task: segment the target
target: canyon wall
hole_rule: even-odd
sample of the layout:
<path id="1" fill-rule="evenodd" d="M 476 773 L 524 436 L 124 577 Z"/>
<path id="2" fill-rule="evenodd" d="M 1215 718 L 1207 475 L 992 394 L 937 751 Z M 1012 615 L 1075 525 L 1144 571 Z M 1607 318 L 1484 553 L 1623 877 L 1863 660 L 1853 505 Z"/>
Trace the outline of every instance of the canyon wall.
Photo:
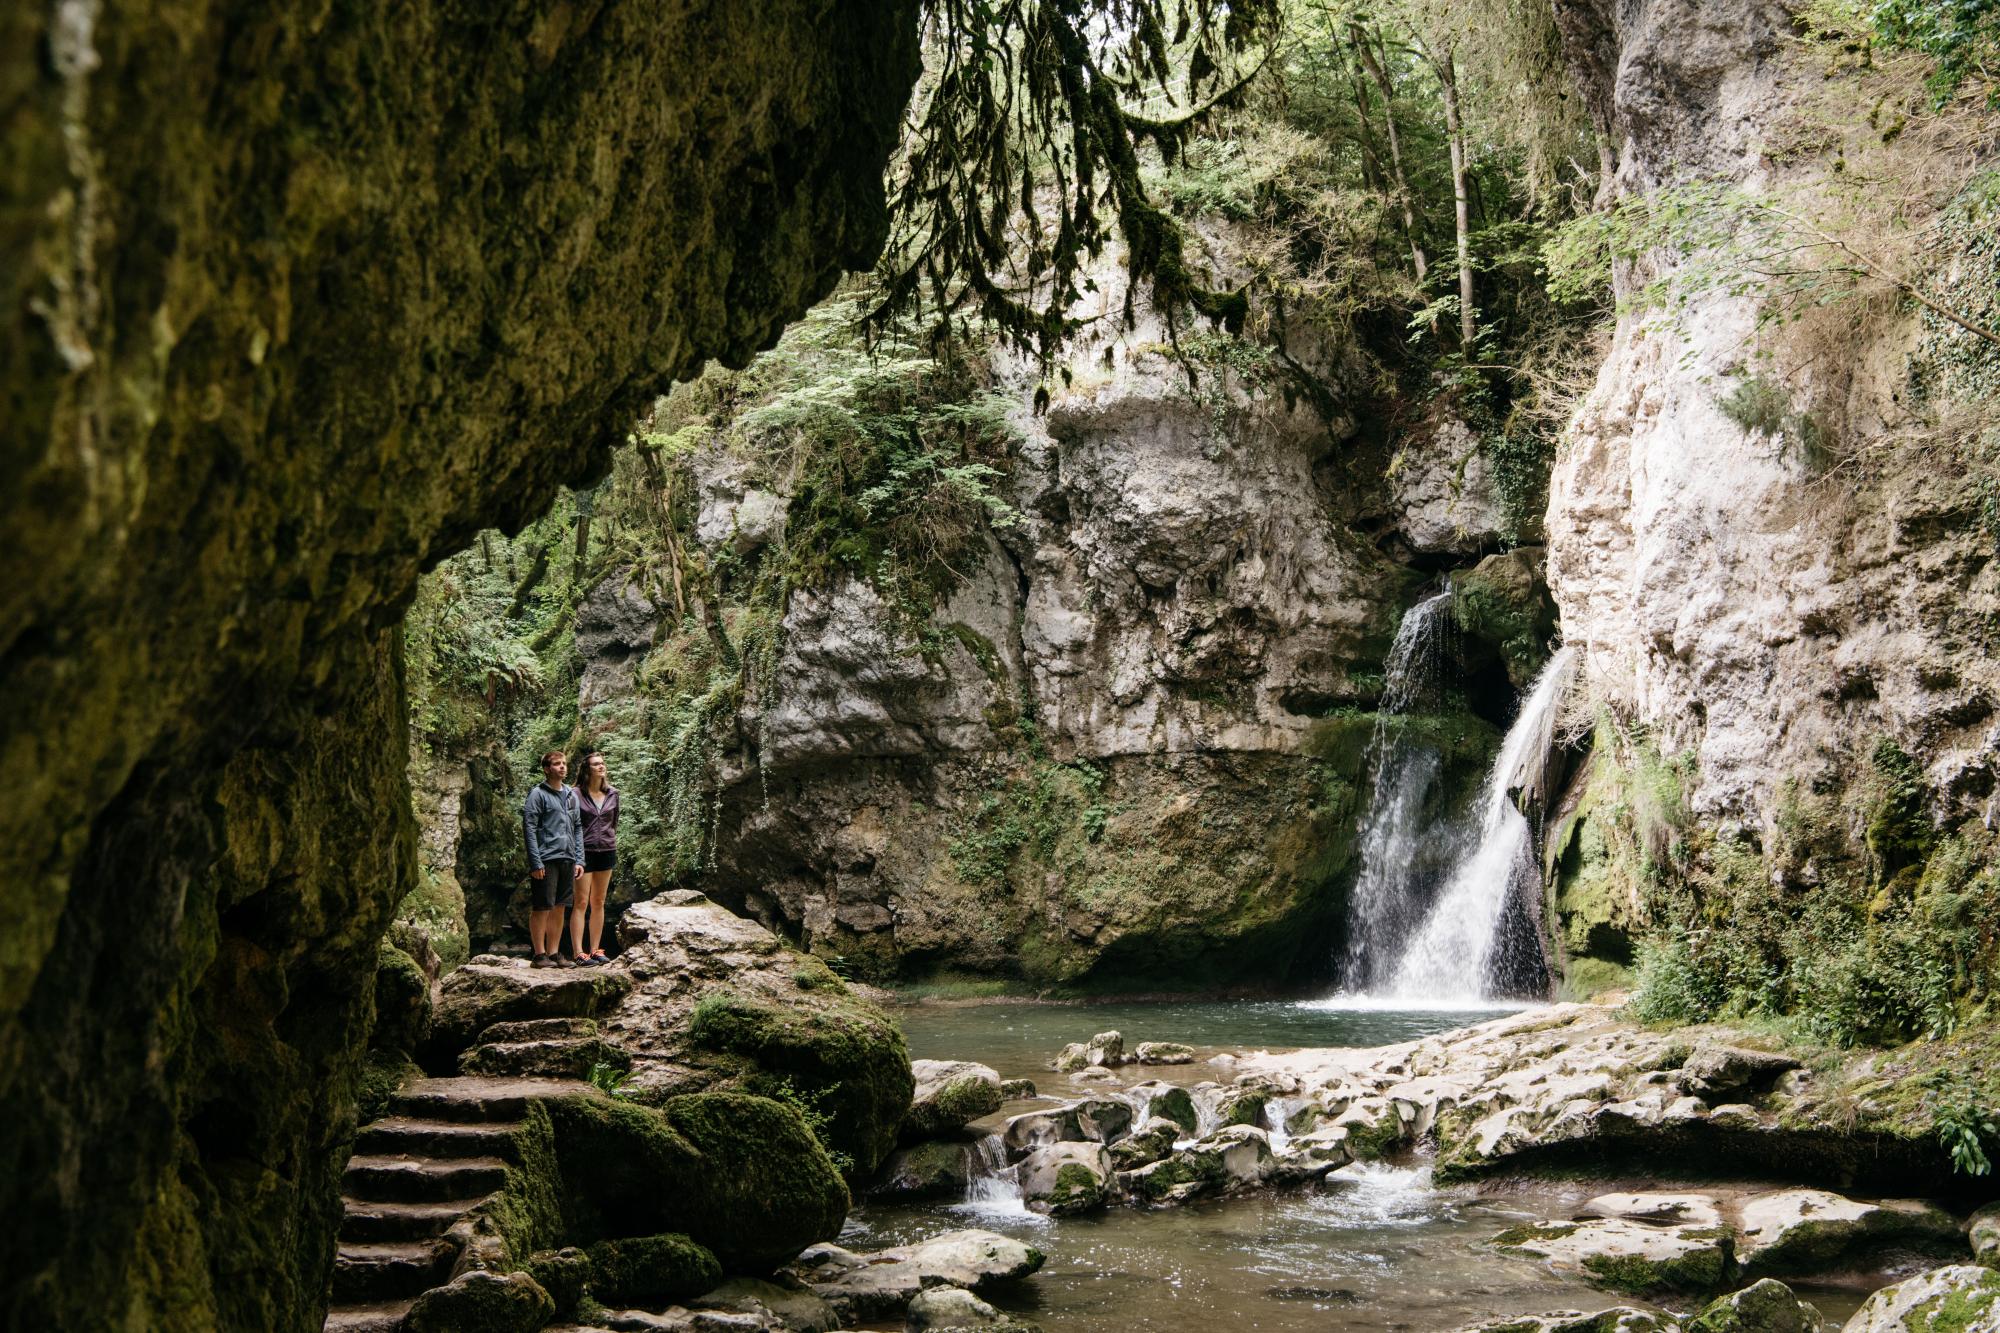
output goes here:
<path id="1" fill-rule="evenodd" d="M 0 591 L 0 693 L 10 704 L 0 750 L 11 773 L 0 915 L 0 1300 L 11 1328 L 310 1329 L 319 1322 L 380 932 L 415 877 L 397 627 L 419 572 L 490 525 L 519 526 L 565 483 L 599 475 L 641 406 L 712 356 L 740 363 L 883 243 L 882 173 L 917 66 L 914 5 L 625 3 L 471 9 L 418 3 L 385 10 L 236 3 L 198 7 L 64 2 L 13 7 L 0 23 L 7 170 L 0 174 L 4 516 L 11 539 Z"/>

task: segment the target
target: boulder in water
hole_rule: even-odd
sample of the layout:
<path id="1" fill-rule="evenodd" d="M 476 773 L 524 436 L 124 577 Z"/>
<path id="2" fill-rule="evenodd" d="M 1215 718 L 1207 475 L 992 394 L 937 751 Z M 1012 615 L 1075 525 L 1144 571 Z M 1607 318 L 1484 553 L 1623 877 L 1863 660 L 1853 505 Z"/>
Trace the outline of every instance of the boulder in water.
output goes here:
<path id="1" fill-rule="evenodd" d="M 1790 1189 L 1754 1195 L 1742 1201 L 1739 1213 L 1741 1236 L 1736 1253 L 1746 1272 L 1761 1274 L 1805 1274 L 1831 1270 L 1862 1248 L 1897 1247 L 1948 1255 L 1962 1244 L 1958 1223 L 1946 1213 L 1928 1204 L 1907 1199 L 1865 1204 L 1819 1189 Z"/>
<path id="2" fill-rule="evenodd" d="M 961 1061 L 913 1060 L 910 1067 L 914 1083 L 914 1098 L 902 1122 L 900 1137 L 904 1143 L 936 1137 L 997 1111 L 1003 1102 L 1003 1089 L 998 1074 L 986 1065 Z"/>
<path id="3" fill-rule="evenodd" d="M 951 1333 L 963 1329 L 990 1330 L 995 1333 L 1037 1333 L 1034 1325 L 1017 1322 L 969 1292 L 957 1287 L 939 1286 L 920 1293 L 910 1302 L 905 1327 L 907 1333 Z"/>
<path id="4" fill-rule="evenodd" d="M 1183 1134 L 1183 1129 L 1172 1121 L 1152 1117 L 1109 1148 L 1112 1164 L 1118 1171 L 1130 1171 L 1160 1160 L 1169 1154 Z"/>
<path id="5" fill-rule="evenodd" d="M 1003 1080 L 1001 1084 L 1001 1091 L 1004 1099 L 1011 1100 L 1033 1099 L 1039 1095 L 1034 1081 L 1023 1078 Z"/>
<path id="6" fill-rule="evenodd" d="M 1108 1143 L 1122 1137 L 1133 1120 L 1132 1108 L 1125 1102 L 1109 1098 L 1087 1098 L 1068 1105 L 1048 1110 L 1029 1112 L 1009 1119 L 1002 1139 L 1009 1153 L 1017 1155 L 1041 1146 L 1062 1142 Z"/>
<path id="7" fill-rule="evenodd" d="M 1843 1333 L 1993 1333 L 2000 1328 L 2000 1270 L 1974 1265 L 1959 1264 L 1938 1268 L 1877 1291 L 1844 1326 Z"/>
<path id="8" fill-rule="evenodd" d="M 784 1282 L 738 1277 L 706 1292 L 690 1304 L 700 1311 L 716 1311 L 753 1318 L 758 1329 L 782 1329 L 790 1333 L 827 1333 L 840 1325 L 830 1306 L 819 1296 L 792 1279 Z M 707 1333 L 712 1323 L 702 1318 L 693 1325 L 701 1333 Z"/>
<path id="9" fill-rule="evenodd" d="M 1185 1134 L 1192 1135 L 1199 1129 L 1199 1118 L 1192 1095 L 1186 1088 L 1161 1082 L 1150 1082 L 1136 1086 L 1129 1091 L 1143 1105 L 1145 1117 L 1165 1119 L 1179 1126 Z"/>
<path id="10" fill-rule="evenodd" d="M 1044 1263 L 1043 1253 L 1015 1240 L 988 1231 L 968 1230 L 945 1234 L 920 1243 L 862 1255 L 831 1245 L 817 1246 L 801 1254 L 793 1270 L 849 1324 L 883 1319 L 902 1313 L 920 1291 L 945 1284 L 980 1292 L 1030 1275 Z"/>
<path id="11" fill-rule="evenodd" d="M 1799 1300 L 1789 1287 L 1773 1279 L 1765 1278 L 1741 1290 L 1719 1298 L 1683 1325 L 1685 1333 L 1821 1333 L 1823 1322 L 1816 1308 Z"/>
<path id="12" fill-rule="evenodd" d="M 1272 1177 L 1277 1166 L 1264 1130 L 1251 1126 L 1230 1126 L 1187 1146 L 1175 1149 L 1169 1156 L 1150 1165 L 1118 1174 L 1118 1186 L 1137 1203 L 1153 1206 L 1175 1205 L 1199 1197 L 1230 1193 L 1260 1185 Z"/>
<path id="13" fill-rule="evenodd" d="M 1024 1159 L 1019 1168 L 1023 1201 L 1032 1210 L 1058 1216 L 1099 1210 L 1107 1203 L 1107 1186 L 1112 1177 L 1112 1161 L 1107 1150 L 1099 1144 L 1065 1142 L 1036 1149 Z"/>
<path id="14" fill-rule="evenodd" d="M 1674 1291 L 1711 1292 L 1725 1285 L 1734 1270 L 1733 1235 L 1726 1227 L 1649 1226 L 1619 1218 L 1597 1220 L 1517 1227 L 1497 1235 L 1492 1242 L 1502 1250 L 1542 1260 L 1552 1272 L 1632 1294 Z"/>
<path id="15" fill-rule="evenodd" d="M 1111 1068 L 1125 1063 L 1122 1034 L 1114 1030 L 1096 1034 L 1086 1043 L 1072 1043 L 1064 1047 L 1055 1058 L 1051 1067 L 1057 1072 L 1072 1073 L 1091 1066 Z"/>
<path id="16" fill-rule="evenodd" d="M 1598 1195 L 1586 1202 L 1576 1213 L 1579 1218 L 1620 1218 L 1656 1225 L 1720 1226 L 1724 1220 L 1715 1199 L 1707 1194 L 1689 1193 L 1641 1192 Z"/>
<path id="17" fill-rule="evenodd" d="M 1185 1044 L 1169 1042 L 1141 1042 L 1135 1048 L 1132 1058 L 1133 1062 L 1142 1065 L 1180 1065 L 1192 1063 L 1195 1057 L 1195 1049 Z"/>
<path id="18" fill-rule="evenodd" d="M 915 1144 L 897 1150 L 884 1164 L 865 1191 L 869 1197 L 908 1200 L 963 1197 L 972 1173 L 973 1145 L 961 1139 L 938 1139 Z"/>

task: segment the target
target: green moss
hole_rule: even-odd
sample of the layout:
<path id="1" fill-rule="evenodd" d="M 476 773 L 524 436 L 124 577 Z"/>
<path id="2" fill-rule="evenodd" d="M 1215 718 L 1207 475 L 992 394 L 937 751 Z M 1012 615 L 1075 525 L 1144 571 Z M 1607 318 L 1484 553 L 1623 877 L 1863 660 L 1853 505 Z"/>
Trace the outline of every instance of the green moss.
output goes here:
<path id="1" fill-rule="evenodd" d="M 1226 1184 L 1227 1174 L 1220 1152 L 1183 1150 L 1131 1177 L 1132 1187 L 1141 1198 L 1151 1201 L 1163 1200 L 1182 1186 L 1194 1186 L 1203 1191 Z"/>
<path id="2" fill-rule="evenodd" d="M 1452 611 L 1464 635 L 1499 657 L 1516 689 L 1528 687 L 1548 658 L 1548 646 L 1556 630 L 1556 609 L 1543 580 L 1538 551 L 1522 549 L 1488 557 L 1471 570 L 1452 577 Z"/>
<path id="3" fill-rule="evenodd" d="M 559 1250 L 540 1251 L 531 1256 L 524 1269 L 553 1299 L 557 1319 L 570 1319 L 576 1316 L 590 1277 L 590 1263 L 583 1251 L 572 1246 Z"/>
<path id="4" fill-rule="evenodd" d="M 1255 1089 L 1242 1089 L 1223 1098 L 1219 1107 L 1218 1128 L 1239 1125 L 1260 1125 L 1263 1112 L 1269 1100 L 1269 1094 Z"/>
<path id="5" fill-rule="evenodd" d="M 385 940 L 379 948 L 375 982 L 375 1024 L 369 1041 L 372 1047 L 412 1053 L 421 1048 L 430 1026 L 429 978 L 409 954 Z"/>
<path id="6" fill-rule="evenodd" d="M 423 1077 L 423 1072 L 405 1051 L 394 1049 L 370 1049 L 365 1056 L 356 1087 L 356 1109 L 357 1121 L 364 1124 L 386 1115 L 393 1097 L 405 1084 Z"/>
<path id="7" fill-rule="evenodd" d="M 1617 1291 L 1638 1295 L 1670 1290 L 1700 1292 L 1715 1291 L 1727 1282 L 1733 1265 L 1725 1248 L 1705 1248 L 1664 1261 L 1634 1255 L 1588 1255 L 1582 1262 L 1598 1284 Z"/>
<path id="8" fill-rule="evenodd" d="M 502 1273 L 473 1269 L 447 1284 L 421 1292 L 400 1325 L 410 1333 L 460 1333 L 474 1329 L 487 1333 L 536 1333 L 555 1316 L 555 1300 L 526 1272 Z"/>
<path id="9" fill-rule="evenodd" d="M 1001 1093 L 996 1084 L 978 1076 L 969 1075 L 949 1080 L 934 1092 L 924 1105 L 913 1106 L 902 1127 L 902 1135 L 907 1138 L 924 1138 L 951 1131 L 998 1110 L 1002 1102 Z"/>
<path id="10" fill-rule="evenodd" d="M 424 932 L 437 954 L 443 970 L 449 972 L 464 964 L 470 956 L 470 947 L 465 896 L 456 879 L 420 865 L 417 881 L 395 911 L 397 920 L 410 923 Z"/>
<path id="11" fill-rule="evenodd" d="M 559 1193 L 563 1235 L 572 1243 L 673 1231 L 685 1233 L 713 1252 L 729 1271 L 762 1272 L 812 1243 L 836 1235 L 849 1199 L 838 1170 L 795 1111 L 769 1100 L 736 1093 L 705 1093 L 674 1099 L 659 1110 L 608 1098 L 581 1095 L 542 1103 L 551 1133 L 552 1178 Z"/>
<path id="12" fill-rule="evenodd" d="M 1976 1333 L 1992 1326 L 1995 1307 L 2000 1304 L 2000 1291 L 1987 1287 L 1976 1290 L 1957 1289 L 1921 1304 L 1911 1311 L 1907 1326 L 1915 1333 Z"/>
<path id="13" fill-rule="evenodd" d="M 1179 1126 L 1185 1132 L 1192 1135 L 1198 1127 L 1199 1118 L 1191 1096 L 1185 1088 L 1173 1086 L 1156 1093 L 1148 1104 L 1145 1115 L 1165 1119 Z"/>
<path id="14" fill-rule="evenodd" d="M 723 1274 L 715 1256 L 684 1234 L 666 1233 L 648 1236 L 603 1240 L 591 1245 L 587 1250 L 592 1294 L 602 1301 L 623 1305 L 665 1304 L 691 1298 L 718 1286 Z"/>
<path id="15" fill-rule="evenodd" d="M 1069 1214 L 1101 1207 L 1105 1201 L 1104 1182 L 1089 1168 L 1079 1163 L 1069 1162 L 1059 1167 L 1053 1187 L 1047 1199 L 1052 1214 Z"/>
<path id="16" fill-rule="evenodd" d="M 1507 1229 L 1494 1237 L 1492 1243 L 1499 1248 L 1514 1248 L 1532 1245 L 1536 1243 L 1567 1238 L 1580 1229 L 1580 1225 L 1572 1223 L 1555 1223 L 1551 1224 L 1530 1224 Z"/>
<path id="17" fill-rule="evenodd" d="M 826 1004 L 807 1009 L 786 1009 L 727 992 L 704 997 L 690 1019 L 690 1040 L 705 1050 L 752 1059 L 767 1074 L 788 1078 L 827 1118 L 827 1147 L 850 1158 L 859 1174 L 872 1171 L 891 1151 L 914 1092 L 907 1051 L 900 1029 L 871 1006 L 848 1000 L 844 988 Z"/>

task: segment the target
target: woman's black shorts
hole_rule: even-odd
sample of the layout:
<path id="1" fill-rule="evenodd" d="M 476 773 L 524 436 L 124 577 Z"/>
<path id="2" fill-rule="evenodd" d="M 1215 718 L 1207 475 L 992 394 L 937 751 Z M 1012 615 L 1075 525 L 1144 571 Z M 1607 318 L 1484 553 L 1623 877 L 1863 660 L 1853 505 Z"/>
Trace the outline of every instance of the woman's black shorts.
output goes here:
<path id="1" fill-rule="evenodd" d="M 617 855 L 615 850 L 596 850 L 586 849 L 583 870 L 586 874 L 613 870 L 617 863 Z"/>

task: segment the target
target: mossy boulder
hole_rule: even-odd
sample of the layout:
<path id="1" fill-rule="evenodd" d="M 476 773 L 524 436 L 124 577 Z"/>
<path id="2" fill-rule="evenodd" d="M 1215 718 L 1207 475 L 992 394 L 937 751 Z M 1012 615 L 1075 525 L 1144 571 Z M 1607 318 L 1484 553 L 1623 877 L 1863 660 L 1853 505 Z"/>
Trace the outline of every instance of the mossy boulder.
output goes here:
<path id="1" fill-rule="evenodd" d="M 475 1269 L 417 1296 L 400 1326 L 407 1333 L 462 1333 L 476 1329 L 483 1333 L 536 1333 L 556 1316 L 556 1302 L 528 1272 L 498 1273 Z"/>
<path id="2" fill-rule="evenodd" d="M 1982 1333 L 2000 1326 L 2000 1272 L 1983 1266 L 1951 1264 L 1876 1291 L 1844 1327 L 1843 1333 Z"/>
<path id="3" fill-rule="evenodd" d="M 567 1319 L 573 1317 L 583 1296 L 591 1274 L 590 1262 L 583 1250 L 573 1247 L 540 1251 L 531 1256 L 524 1270 L 552 1296 L 557 1318 Z"/>
<path id="4" fill-rule="evenodd" d="M 370 1046 L 413 1054 L 421 1049 L 429 1034 L 432 1014 L 430 977 L 408 952 L 385 940 L 380 944 L 375 979 L 375 1025 L 370 1038 Z"/>
<path id="5" fill-rule="evenodd" d="M 1599 1286 L 1634 1295 L 1676 1291 L 1706 1293 L 1721 1289 L 1735 1272 L 1733 1231 L 1720 1226 L 1651 1226 L 1619 1218 L 1516 1227 L 1498 1234 L 1491 1243 L 1504 1251 L 1542 1260 L 1551 1271 L 1563 1276 L 1578 1277 Z"/>
<path id="6" fill-rule="evenodd" d="M 1107 1200 L 1107 1186 L 1112 1176 L 1112 1162 L 1106 1149 L 1102 1145 L 1070 1142 L 1050 1145 L 1036 1149 L 1024 1159 L 1019 1168 L 1023 1199 L 1032 1210 L 1059 1216 L 1102 1209 Z"/>
<path id="7" fill-rule="evenodd" d="M 1812 1274 L 1836 1268 L 1858 1253 L 1888 1249 L 1931 1254 L 1942 1259 L 1963 1253 L 1964 1240 L 1957 1220 L 1934 1206 L 1910 1199 L 1866 1203 L 1814 1188 L 1766 1192 L 1747 1198 L 1740 1204 L 1738 1256 L 1747 1274 Z"/>
<path id="8" fill-rule="evenodd" d="M 913 1101 L 903 1121 L 899 1134 L 904 1143 L 931 1138 L 960 1128 L 974 1120 L 998 1111 L 1004 1098 L 998 1073 L 984 1065 L 968 1062 L 918 1060 L 910 1064 L 915 1084 Z"/>
<path id="9" fill-rule="evenodd" d="M 587 1249 L 591 1295 L 601 1302 L 624 1305 L 664 1304 L 684 1300 L 709 1290 L 722 1282 L 722 1269 L 713 1253 L 683 1234 L 667 1233 L 599 1241 Z"/>
<path id="10" fill-rule="evenodd" d="M 1198 1129 L 1199 1117 L 1192 1097 L 1186 1088 L 1173 1085 L 1151 1085 L 1151 1094 L 1146 1102 L 1144 1114 L 1146 1118 L 1158 1118 L 1170 1121 L 1190 1136 Z"/>
<path id="11" fill-rule="evenodd" d="M 1773 1279 L 1766 1278 L 1716 1300 L 1683 1325 L 1685 1333 L 1820 1333 L 1822 1326 L 1817 1309 L 1799 1300 L 1789 1287 Z"/>
<path id="12" fill-rule="evenodd" d="M 677 1097 L 659 1109 L 602 1097 L 579 1095 L 543 1103 L 551 1133 L 566 1233 L 574 1242 L 677 1231 L 706 1247 L 728 1272 L 762 1273 L 814 1242 L 837 1235 L 850 1202 L 838 1169 L 793 1107 L 731 1091 Z"/>
<path id="13" fill-rule="evenodd" d="M 871 1198 L 924 1199 L 963 1196 L 972 1170 L 972 1144 L 959 1138 L 920 1142 L 897 1150 L 882 1166 L 866 1191 Z"/>
<path id="14" fill-rule="evenodd" d="M 602 1028 L 635 1061 L 626 1089 L 639 1098 L 662 1101 L 693 1089 L 736 1089 L 791 1102 L 804 1112 L 843 1170 L 858 1181 L 874 1171 L 893 1149 L 914 1094 L 914 1080 L 902 1033 L 881 1009 L 861 997 L 816 960 L 803 957 L 759 924 L 737 916 L 697 892 L 681 889 L 632 906 L 618 922 L 625 966 L 637 980 L 634 990 L 603 1018 Z M 813 978 L 810 987 L 798 984 L 801 973 Z"/>

